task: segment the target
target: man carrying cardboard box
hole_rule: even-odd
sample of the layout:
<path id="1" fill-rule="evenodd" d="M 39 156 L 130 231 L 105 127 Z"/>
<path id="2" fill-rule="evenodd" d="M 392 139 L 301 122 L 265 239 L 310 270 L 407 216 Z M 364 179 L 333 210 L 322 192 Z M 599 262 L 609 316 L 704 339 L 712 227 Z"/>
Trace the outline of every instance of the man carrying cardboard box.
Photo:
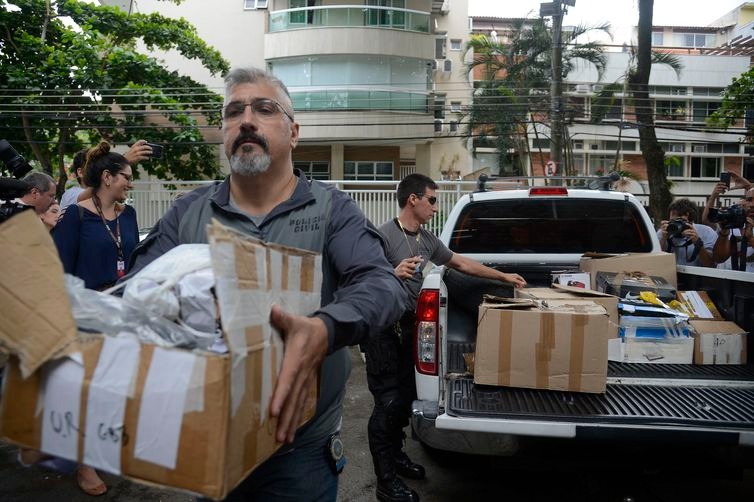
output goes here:
<path id="1" fill-rule="evenodd" d="M 277 421 L 276 440 L 290 443 L 261 465 L 229 495 L 228 500 L 335 500 L 337 492 L 337 467 L 324 455 L 330 438 L 339 429 L 346 381 L 350 366 L 348 354 L 343 348 L 368 337 L 371 329 L 391 324 L 399 318 L 407 300 L 406 293 L 385 257 L 379 236 L 351 198 L 329 185 L 307 180 L 304 174 L 293 169 L 291 152 L 299 140 L 299 124 L 294 121 L 291 99 L 285 86 L 279 79 L 259 69 L 233 69 L 226 77 L 226 95 L 222 114 L 224 147 L 231 166 L 231 175 L 223 181 L 197 189 L 176 201 L 133 254 L 131 270 L 135 273 L 160 255 L 179 244 L 207 242 L 206 226 L 213 219 L 265 241 L 311 250 L 323 254 L 322 307 L 308 317 L 292 315 L 275 306 L 271 313 L 271 322 L 283 333 L 285 350 L 278 382 L 271 400 L 270 413 Z M 315 418 L 297 431 L 308 386 L 317 376 L 319 371 L 321 385 Z"/>

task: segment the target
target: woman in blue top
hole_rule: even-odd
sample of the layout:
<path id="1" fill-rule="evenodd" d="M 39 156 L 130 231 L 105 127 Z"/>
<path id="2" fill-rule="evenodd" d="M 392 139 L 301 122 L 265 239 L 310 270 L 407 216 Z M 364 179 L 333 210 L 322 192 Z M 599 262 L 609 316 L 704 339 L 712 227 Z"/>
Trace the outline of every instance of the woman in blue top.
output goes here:
<path id="1" fill-rule="evenodd" d="M 127 160 L 123 155 L 110 151 L 110 145 L 104 141 L 87 152 L 83 175 L 86 185 L 93 191 L 90 198 L 69 206 L 55 227 L 53 235 L 65 272 L 83 279 L 87 288 L 104 289 L 127 273 L 127 264 L 131 254 L 138 241 L 138 227 L 134 209 L 123 204 L 132 185 L 132 170 Z M 101 495 L 107 491 L 106 486 L 93 468 L 81 464 L 76 471 L 77 484 L 88 495 Z"/>
<path id="2" fill-rule="evenodd" d="M 122 154 L 111 152 L 109 143 L 102 142 L 88 151 L 84 168 L 84 181 L 92 192 L 92 197 L 67 207 L 55 229 L 53 235 L 65 272 L 83 279 L 87 288 L 102 290 L 110 286 L 126 273 L 130 256 L 138 241 L 138 226 L 134 208 L 123 204 L 132 185 L 132 170 L 126 158 Z"/>

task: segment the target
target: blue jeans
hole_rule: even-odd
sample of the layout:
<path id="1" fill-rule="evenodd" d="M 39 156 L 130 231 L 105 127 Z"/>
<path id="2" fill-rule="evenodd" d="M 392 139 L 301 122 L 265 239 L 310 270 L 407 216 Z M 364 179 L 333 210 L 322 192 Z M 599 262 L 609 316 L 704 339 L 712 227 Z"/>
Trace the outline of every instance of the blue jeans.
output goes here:
<path id="1" fill-rule="evenodd" d="M 249 475 L 239 486 L 228 495 L 225 502 L 255 501 L 289 501 L 294 502 L 305 501 L 334 502 L 337 497 L 338 479 L 330 465 L 326 448 L 327 438 L 270 458 Z"/>

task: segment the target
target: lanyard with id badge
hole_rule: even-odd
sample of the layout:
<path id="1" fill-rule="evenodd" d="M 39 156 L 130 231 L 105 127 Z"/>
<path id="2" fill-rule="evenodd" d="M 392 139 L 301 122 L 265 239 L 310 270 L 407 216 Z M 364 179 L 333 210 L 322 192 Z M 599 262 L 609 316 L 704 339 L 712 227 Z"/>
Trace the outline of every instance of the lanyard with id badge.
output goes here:
<path id="1" fill-rule="evenodd" d="M 101 208 L 99 199 L 96 195 L 92 197 L 94 205 L 109 235 L 115 244 L 117 249 L 116 274 L 119 279 L 125 276 L 125 261 L 122 247 L 120 229 L 120 223 L 119 218 L 120 214 L 116 209 L 116 230 L 114 234 L 108 225 Z"/>

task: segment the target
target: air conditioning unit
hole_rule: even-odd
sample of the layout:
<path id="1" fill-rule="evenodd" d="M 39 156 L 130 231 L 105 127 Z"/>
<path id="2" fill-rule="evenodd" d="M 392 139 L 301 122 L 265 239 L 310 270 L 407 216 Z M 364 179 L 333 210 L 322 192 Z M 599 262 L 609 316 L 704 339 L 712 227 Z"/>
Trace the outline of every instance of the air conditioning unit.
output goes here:
<path id="1" fill-rule="evenodd" d="M 434 131 L 435 133 L 439 133 L 443 132 L 443 120 L 441 119 L 435 119 L 434 122 Z"/>
<path id="2" fill-rule="evenodd" d="M 583 141 L 574 141 L 573 145 L 573 149 L 576 150 L 582 150 L 584 149 L 584 145 Z"/>
<path id="3" fill-rule="evenodd" d="M 444 65 L 445 59 L 435 59 L 434 62 L 433 66 L 433 70 L 442 72 L 443 70 L 444 72 Z"/>
<path id="4" fill-rule="evenodd" d="M 589 149 L 592 150 L 599 150 L 600 145 L 597 143 L 590 143 L 589 145 Z"/>
<path id="5" fill-rule="evenodd" d="M 588 93 L 589 91 L 589 87 L 591 87 L 587 84 L 577 84 L 575 87 L 575 92 L 580 93 Z"/>
<path id="6" fill-rule="evenodd" d="M 603 85 L 599 84 L 595 84 L 593 85 L 592 86 L 592 90 L 594 93 L 598 93 L 602 91 L 604 87 Z"/>
<path id="7" fill-rule="evenodd" d="M 695 153 L 706 153 L 707 150 L 706 145 L 693 145 L 692 150 Z"/>

